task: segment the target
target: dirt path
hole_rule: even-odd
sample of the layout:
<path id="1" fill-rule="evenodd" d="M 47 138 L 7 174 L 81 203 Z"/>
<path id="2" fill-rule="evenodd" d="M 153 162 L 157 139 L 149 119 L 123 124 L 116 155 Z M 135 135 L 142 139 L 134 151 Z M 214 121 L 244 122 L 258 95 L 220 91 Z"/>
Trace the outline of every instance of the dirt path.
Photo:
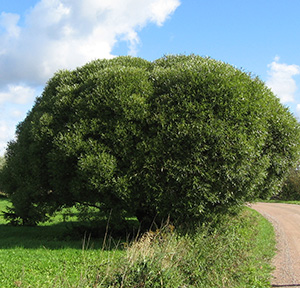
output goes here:
<path id="1" fill-rule="evenodd" d="M 277 247 L 278 251 L 276 256 L 274 258 L 273 263 L 276 268 L 273 275 L 272 287 L 300 287 L 300 205 L 267 203 L 258 203 L 250 206 L 259 212 L 272 223 L 275 229 L 277 238 Z"/>

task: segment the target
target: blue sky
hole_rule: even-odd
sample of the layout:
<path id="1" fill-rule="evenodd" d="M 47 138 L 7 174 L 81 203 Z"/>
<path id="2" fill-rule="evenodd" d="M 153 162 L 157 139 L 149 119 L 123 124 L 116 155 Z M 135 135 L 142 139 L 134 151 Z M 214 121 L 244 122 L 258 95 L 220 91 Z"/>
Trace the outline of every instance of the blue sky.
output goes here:
<path id="1" fill-rule="evenodd" d="M 292 112 L 296 117 L 300 118 L 300 31 L 300 0 L 294 0 L 158 0 L 10 0 L 0 2 L 0 155 L 4 153 L 7 141 L 13 140 L 16 124 L 24 119 L 28 110 L 32 107 L 35 97 L 40 95 L 48 79 L 59 69 L 73 69 L 97 58 L 109 58 L 120 55 L 131 55 L 154 60 L 166 54 L 188 54 L 192 53 L 221 60 L 260 77 Z"/>

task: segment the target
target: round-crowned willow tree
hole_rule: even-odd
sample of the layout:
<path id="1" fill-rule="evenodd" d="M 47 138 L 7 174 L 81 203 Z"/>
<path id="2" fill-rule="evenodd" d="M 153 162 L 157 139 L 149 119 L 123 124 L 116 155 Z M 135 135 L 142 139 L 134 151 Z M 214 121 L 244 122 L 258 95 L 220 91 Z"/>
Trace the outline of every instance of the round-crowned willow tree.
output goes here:
<path id="1" fill-rule="evenodd" d="M 59 71 L 48 83 L 43 93 L 25 119 L 17 128 L 17 140 L 10 143 L 7 149 L 5 165 L 1 173 L 1 187 L 13 202 L 13 208 L 5 214 L 13 221 L 28 224 L 36 224 L 58 209 L 78 204 L 85 213 L 89 206 L 102 217 L 112 217 L 112 221 L 122 220 L 127 216 L 135 216 L 146 226 L 153 222 L 169 218 L 176 223 L 195 223 L 208 220 L 215 215 L 229 211 L 259 197 L 267 198 L 277 193 L 289 168 L 298 163 L 300 147 L 299 142 L 300 130 L 296 119 L 279 101 L 263 82 L 242 71 L 222 62 L 194 55 L 186 56 L 166 56 L 153 62 L 131 57 L 120 57 L 109 60 L 97 60 L 73 71 Z"/>

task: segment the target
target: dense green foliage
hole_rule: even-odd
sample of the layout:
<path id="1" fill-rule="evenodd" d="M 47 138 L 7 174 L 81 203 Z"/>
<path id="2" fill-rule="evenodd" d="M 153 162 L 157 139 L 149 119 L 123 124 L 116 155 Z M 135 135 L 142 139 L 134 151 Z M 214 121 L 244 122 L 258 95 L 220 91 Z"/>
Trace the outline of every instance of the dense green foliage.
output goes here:
<path id="1" fill-rule="evenodd" d="M 291 169 L 287 177 L 283 183 L 281 191 L 276 195 L 272 198 L 277 200 L 292 201 L 299 201 L 300 199 L 300 172 L 299 167 L 296 169 Z"/>
<path id="2" fill-rule="evenodd" d="M 225 63 L 192 55 L 188 56 L 169 56 L 150 62 L 139 58 L 121 57 L 110 60 L 97 60 L 73 71 L 59 71 L 48 83 L 43 93 L 25 119 L 17 128 L 17 140 L 10 143 L 7 150 L 5 166 L 1 174 L 1 187 L 13 202 L 13 208 L 5 215 L 17 223 L 34 224 L 43 220 L 55 210 L 76 204 L 87 215 L 90 208 L 99 210 L 98 216 L 109 218 L 111 222 L 120 221 L 128 216 L 136 216 L 142 224 L 148 225 L 155 219 L 159 222 L 170 217 L 171 221 L 189 223 L 206 220 L 240 206 L 245 202 L 261 197 L 267 198 L 278 191 L 286 172 L 299 158 L 299 126 L 296 120 L 265 85 L 262 81 Z"/>
<path id="3" fill-rule="evenodd" d="M 5 158 L 1 156 L 0 157 L 0 169 L 4 166 L 5 162 Z"/>

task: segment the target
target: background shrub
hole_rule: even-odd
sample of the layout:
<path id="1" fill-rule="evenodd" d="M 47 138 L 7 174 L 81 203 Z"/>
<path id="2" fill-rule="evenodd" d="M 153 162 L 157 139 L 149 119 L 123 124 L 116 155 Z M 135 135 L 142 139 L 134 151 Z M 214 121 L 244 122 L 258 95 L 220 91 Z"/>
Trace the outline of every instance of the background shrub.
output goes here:
<path id="1" fill-rule="evenodd" d="M 294 168 L 289 171 L 289 173 L 287 177 L 283 183 L 281 191 L 276 195 L 275 194 L 272 198 L 280 200 L 289 201 L 294 201 L 292 200 L 299 201 L 300 199 L 300 173 L 299 168 L 295 169 Z"/>

